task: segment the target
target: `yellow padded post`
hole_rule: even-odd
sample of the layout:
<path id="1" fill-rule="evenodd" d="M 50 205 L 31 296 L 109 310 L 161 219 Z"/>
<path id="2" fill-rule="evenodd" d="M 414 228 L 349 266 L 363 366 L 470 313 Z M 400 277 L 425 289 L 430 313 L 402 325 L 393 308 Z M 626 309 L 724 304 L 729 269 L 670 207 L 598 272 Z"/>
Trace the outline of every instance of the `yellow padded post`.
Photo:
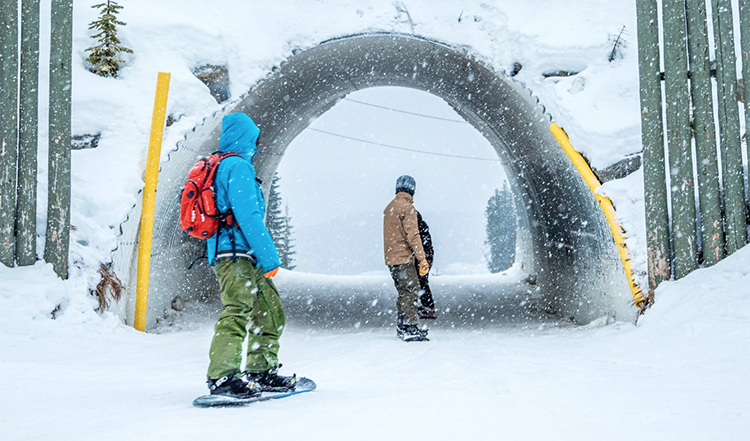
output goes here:
<path id="1" fill-rule="evenodd" d="M 145 331 L 148 299 L 148 291 L 151 257 L 156 192 L 158 177 L 161 145 L 165 121 L 170 78 L 170 73 L 158 72 L 157 83 L 146 168 L 141 217 L 137 269 L 137 283 L 134 328 L 140 331 Z"/>
<path id="2" fill-rule="evenodd" d="M 601 183 L 591 169 L 581 154 L 574 149 L 566 133 L 557 123 L 553 123 L 549 128 L 582 177 L 599 203 L 609 224 L 629 284 L 635 305 L 642 310 L 645 308 L 647 302 L 640 287 L 635 281 L 632 264 L 625 242 L 625 235 L 624 231 L 616 219 L 615 213 L 615 209 L 610 199 L 597 193 L 598 188 L 601 187 Z"/>

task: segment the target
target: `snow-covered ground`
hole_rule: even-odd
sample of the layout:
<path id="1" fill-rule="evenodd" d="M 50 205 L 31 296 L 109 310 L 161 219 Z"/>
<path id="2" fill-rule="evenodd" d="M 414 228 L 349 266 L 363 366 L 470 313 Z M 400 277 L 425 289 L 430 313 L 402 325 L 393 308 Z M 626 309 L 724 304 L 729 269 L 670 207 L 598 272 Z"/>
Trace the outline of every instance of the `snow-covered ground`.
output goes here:
<path id="1" fill-rule="evenodd" d="M 83 324 L 75 317 L 34 320 L 34 326 L 4 316 L 0 342 L 2 390 L 0 405 L 0 431 L 2 440 L 184 440 L 245 438 L 282 440 L 405 439 L 480 439 L 569 440 L 592 439 L 621 440 L 745 440 L 750 430 L 750 378 L 747 374 L 750 334 L 750 246 L 713 268 L 699 271 L 678 282 L 665 283 L 658 291 L 658 302 L 637 325 L 597 323 L 585 327 L 555 326 L 543 321 L 507 322 L 494 327 L 451 329 L 449 323 L 437 322 L 431 331 L 432 342 L 405 344 L 396 339 L 393 327 L 366 327 L 332 330 L 292 323 L 282 338 L 282 369 L 315 378 L 319 389 L 310 394 L 238 409 L 199 409 L 191 407 L 192 399 L 203 393 L 208 346 L 211 338 L 210 317 L 187 325 L 177 332 L 144 335 L 109 320 Z"/>

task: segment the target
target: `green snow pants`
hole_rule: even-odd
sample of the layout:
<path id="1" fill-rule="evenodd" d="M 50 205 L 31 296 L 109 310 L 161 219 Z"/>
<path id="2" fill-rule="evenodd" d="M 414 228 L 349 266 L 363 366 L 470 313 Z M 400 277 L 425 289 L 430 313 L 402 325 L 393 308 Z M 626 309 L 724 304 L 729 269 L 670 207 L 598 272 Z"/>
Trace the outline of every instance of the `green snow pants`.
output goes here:
<path id="1" fill-rule="evenodd" d="M 222 259 L 212 265 L 221 289 L 222 311 L 214 328 L 214 335 L 210 349 L 209 379 L 216 379 L 241 369 L 243 341 L 247 338 L 247 359 L 244 371 L 261 372 L 278 367 L 279 339 L 285 326 L 285 317 L 279 294 L 273 282 L 265 278 L 261 269 L 255 267 L 251 261 L 244 259 L 237 259 L 235 263 L 230 259 Z"/>
<path id="2" fill-rule="evenodd" d="M 395 286 L 398 292 L 397 304 L 396 304 L 399 317 L 403 319 L 403 324 L 407 325 L 418 324 L 418 311 L 417 306 L 419 298 L 419 294 L 420 286 L 418 273 L 414 262 L 406 264 L 391 266 L 389 268 Z"/>

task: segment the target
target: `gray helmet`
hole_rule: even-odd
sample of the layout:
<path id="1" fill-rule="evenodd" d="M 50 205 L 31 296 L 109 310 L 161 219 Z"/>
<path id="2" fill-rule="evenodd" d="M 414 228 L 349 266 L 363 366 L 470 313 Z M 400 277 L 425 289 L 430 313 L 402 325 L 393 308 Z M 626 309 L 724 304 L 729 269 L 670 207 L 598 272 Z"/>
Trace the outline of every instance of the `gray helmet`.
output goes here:
<path id="1" fill-rule="evenodd" d="M 396 184 L 396 193 L 401 192 L 405 192 L 413 196 L 415 192 L 416 186 L 416 182 L 414 178 L 408 175 L 402 175 L 397 179 Z"/>

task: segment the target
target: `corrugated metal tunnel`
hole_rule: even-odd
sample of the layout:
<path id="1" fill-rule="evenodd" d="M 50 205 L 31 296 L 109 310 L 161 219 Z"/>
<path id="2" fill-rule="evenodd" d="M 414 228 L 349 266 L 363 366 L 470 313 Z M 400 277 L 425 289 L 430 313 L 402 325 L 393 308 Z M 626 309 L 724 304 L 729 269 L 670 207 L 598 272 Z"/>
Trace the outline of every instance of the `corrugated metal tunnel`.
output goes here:
<path id="1" fill-rule="evenodd" d="M 198 158 L 217 150 L 222 116 L 234 112 L 245 112 L 256 121 L 262 132 L 255 165 L 259 178 L 269 184 L 291 141 L 314 120 L 351 92 L 376 86 L 397 86 L 418 89 L 440 97 L 489 140 L 505 167 L 519 209 L 520 243 L 525 245 L 517 254 L 525 272 L 534 277 L 545 302 L 564 317 L 574 317 L 577 322 L 584 323 L 606 314 L 627 321 L 636 315 L 629 289 L 608 225 L 597 202 L 549 130 L 551 117 L 523 85 L 489 67 L 464 50 L 458 50 L 438 42 L 409 35 L 377 33 L 350 36 L 326 41 L 315 47 L 296 53 L 243 96 L 196 128 L 162 166 L 157 196 L 149 301 L 148 326 L 152 326 L 168 307 L 176 294 L 186 299 L 200 297 L 218 291 L 215 278 L 205 263 L 196 266 L 188 275 L 187 266 L 201 251 L 202 243 L 185 237 L 179 227 L 179 193 L 187 172 Z M 121 312 L 130 321 L 134 294 L 137 215 L 132 214 L 123 229 L 115 259 L 116 270 L 127 286 L 129 294 Z"/>

